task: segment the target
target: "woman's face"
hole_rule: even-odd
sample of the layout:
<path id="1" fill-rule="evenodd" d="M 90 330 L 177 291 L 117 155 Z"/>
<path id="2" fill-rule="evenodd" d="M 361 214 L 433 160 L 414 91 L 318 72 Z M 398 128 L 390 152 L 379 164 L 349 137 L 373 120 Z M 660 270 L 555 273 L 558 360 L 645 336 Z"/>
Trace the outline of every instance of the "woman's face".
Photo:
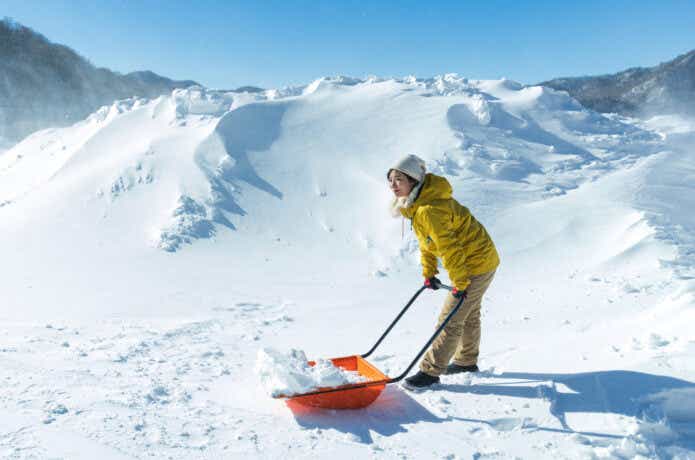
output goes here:
<path id="1" fill-rule="evenodd" d="M 396 197 L 408 196 L 413 188 L 414 184 L 410 178 L 406 175 L 401 172 L 396 170 L 392 170 L 389 174 L 389 184 L 391 189 Z"/>

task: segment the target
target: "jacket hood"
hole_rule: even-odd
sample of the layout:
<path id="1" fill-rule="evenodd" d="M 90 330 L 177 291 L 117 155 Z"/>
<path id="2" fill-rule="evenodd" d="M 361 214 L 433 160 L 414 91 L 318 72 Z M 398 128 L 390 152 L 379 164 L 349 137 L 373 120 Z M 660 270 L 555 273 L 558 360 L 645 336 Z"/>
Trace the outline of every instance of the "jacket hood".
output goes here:
<path id="1" fill-rule="evenodd" d="M 436 200 L 452 199 L 452 187 L 446 178 L 429 173 L 426 174 L 426 175 L 419 194 L 414 201 L 414 202 L 407 207 L 401 209 L 401 212 L 404 216 L 412 219 L 419 207 L 430 203 Z"/>

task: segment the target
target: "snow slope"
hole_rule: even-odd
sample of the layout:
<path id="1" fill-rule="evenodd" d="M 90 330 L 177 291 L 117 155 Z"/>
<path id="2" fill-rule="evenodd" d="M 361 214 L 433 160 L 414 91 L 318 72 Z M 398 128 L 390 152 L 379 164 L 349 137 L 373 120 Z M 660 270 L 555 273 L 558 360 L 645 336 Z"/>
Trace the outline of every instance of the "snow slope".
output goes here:
<path id="1" fill-rule="evenodd" d="M 0 396 L 0 453 L 7 458 L 221 458 L 252 457 L 505 458 L 695 458 L 695 363 L 693 256 L 694 137 L 687 126 L 663 119 L 641 122 L 589 112 L 563 93 L 508 81 L 479 81 L 448 75 L 431 79 L 322 78 L 304 87 L 239 94 L 192 88 L 153 100 L 121 100 L 71 127 L 38 132 L 0 155 L 0 319 L 0 378 L 6 389 Z M 252 368 L 261 347 L 303 348 L 311 359 L 364 353 L 420 284 L 417 244 L 407 224 L 388 217 L 389 194 L 384 178 L 389 165 L 406 153 L 417 153 L 452 182 L 456 197 L 483 221 L 498 245 L 503 263 L 484 303 L 482 373 L 475 376 L 446 376 L 436 390 L 414 395 L 392 385 L 369 409 L 337 413 L 290 407 L 266 397 Z M 431 332 L 443 295 L 428 291 L 376 353 L 371 362 L 392 376 L 407 366 Z"/>

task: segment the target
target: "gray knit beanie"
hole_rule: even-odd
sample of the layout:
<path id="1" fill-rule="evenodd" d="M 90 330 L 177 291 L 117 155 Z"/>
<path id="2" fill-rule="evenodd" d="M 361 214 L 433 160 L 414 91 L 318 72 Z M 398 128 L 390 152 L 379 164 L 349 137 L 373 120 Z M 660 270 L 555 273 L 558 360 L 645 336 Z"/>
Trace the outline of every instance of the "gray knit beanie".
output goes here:
<path id="1" fill-rule="evenodd" d="M 426 171 L 426 166 L 424 160 L 414 154 L 410 154 L 400 160 L 391 168 L 387 171 L 387 178 L 392 170 L 397 170 L 409 176 L 414 179 L 419 183 L 421 183 L 425 177 Z"/>

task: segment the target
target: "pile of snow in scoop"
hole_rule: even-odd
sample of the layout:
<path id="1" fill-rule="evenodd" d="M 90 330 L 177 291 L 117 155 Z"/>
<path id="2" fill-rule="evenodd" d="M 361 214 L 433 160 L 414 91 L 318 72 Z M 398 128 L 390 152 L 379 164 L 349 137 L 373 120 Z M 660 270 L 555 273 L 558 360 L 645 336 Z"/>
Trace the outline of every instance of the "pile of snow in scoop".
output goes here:
<path id="1" fill-rule="evenodd" d="M 315 366 L 310 366 L 304 352 L 300 350 L 292 349 L 287 354 L 271 348 L 263 348 L 258 351 L 255 369 L 264 387 L 271 396 L 290 395 L 308 392 L 320 387 L 330 387 L 367 381 L 367 379 L 355 371 L 349 371 L 336 366 L 329 360 L 322 359 L 316 360 Z"/>

